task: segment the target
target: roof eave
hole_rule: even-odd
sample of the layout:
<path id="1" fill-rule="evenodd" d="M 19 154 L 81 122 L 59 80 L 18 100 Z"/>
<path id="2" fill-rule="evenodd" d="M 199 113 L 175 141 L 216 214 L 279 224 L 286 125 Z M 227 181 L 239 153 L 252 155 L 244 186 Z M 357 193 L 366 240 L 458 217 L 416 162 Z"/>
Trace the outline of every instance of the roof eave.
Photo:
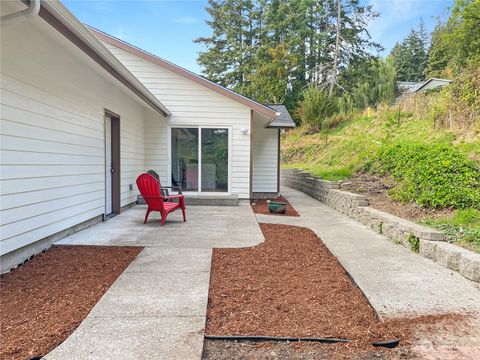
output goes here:
<path id="1" fill-rule="evenodd" d="M 277 115 L 275 111 L 266 106 L 228 89 L 198 75 L 188 70 L 178 66 L 144 50 L 134 46 L 99 30 L 87 25 L 87 28 L 100 40 L 152 63 L 168 70 L 178 75 L 188 79 L 196 83 L 231 99 L 238 102 L 259 113 L 271 119 L 275 118 Z"/>
<path id="2" fill-rule="evenodd" d="M 90 57 L 146 103 L 158 112 L 167 117 L 171 115 L 170 111 L 132 74 L 109 52 L 99 40 L 89 32 L 87 28 L 66 9 L 61 3 L 50 0 L 42 0 L 39 15 L 53 27 L 78 47 Z"/>
<path id="3" fill-rule="evenodd" d="M 419 87 L 414 90 L 414 92 L 417 92 L 424 88 L 426 85 L 435 80 L 437 81 L 441 81 L 446 83 L 445 85 L 453 82 L 453 80 L 444 79 L 438 78 L 430 78 L 428 79 L 422 83 Z"/>

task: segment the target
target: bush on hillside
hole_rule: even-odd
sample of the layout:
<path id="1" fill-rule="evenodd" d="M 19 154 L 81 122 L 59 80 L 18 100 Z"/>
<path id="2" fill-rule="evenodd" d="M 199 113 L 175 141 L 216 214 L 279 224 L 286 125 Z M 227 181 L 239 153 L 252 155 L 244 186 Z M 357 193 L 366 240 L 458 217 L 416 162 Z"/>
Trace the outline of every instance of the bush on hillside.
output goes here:
<path id="1" fill-rule="evenodd" d="M 369 163 L 368 167 L 372 171 L 390 175 L 399 183 L 391 190 L 391 194 L 394 199 L 406 202 L 411 201 L 423 206 L 435 208 L 444 207 L 450 207 L 462 209 L 470 207 L 480 209 L 480 170 L 477 164 L 470 160 L 451 145 L 439 144 L 434 145 L 403 143 L 398 143 L 390 145 L 386 145 L 381 148 L 375 160 Z"/>
<path id="2" fill-rule="evenodd" d="M 305 90 L 303 94 L 303 99 L 296 111 L 303 125 L 305 125 L 312 130 L 317 131 L 322 130 L 326 128 L 329 117 L 333 115 L 337 110 L 337 102 L 336 98 L 328 96 L 327 92 L 322 90 L 315 86 L 311 86 Z"/>
<path id="3" fill-rule="evenodd" d="M 451 129 L 467 129 L 475 126 L 479 127 L 480 117 L 480 55 L 479 58 L 471 62 L 464 72 L 455 78 L 452 84 L 443 90 L 443 95 L 446 103 L 445 110 L 439 114 L 443 125 Z"/>

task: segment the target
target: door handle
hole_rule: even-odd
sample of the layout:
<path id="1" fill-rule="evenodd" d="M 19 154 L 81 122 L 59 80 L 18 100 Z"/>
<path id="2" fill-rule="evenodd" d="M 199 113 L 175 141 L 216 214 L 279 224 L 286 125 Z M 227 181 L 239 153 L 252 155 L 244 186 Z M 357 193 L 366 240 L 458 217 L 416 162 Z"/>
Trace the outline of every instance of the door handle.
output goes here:
<path id="1" fill-rule="evenodd" d="M 113 169 L 113 164 L 110 164 L 110 173 L 114 173 L 115 171 L 114 167 Z"/>

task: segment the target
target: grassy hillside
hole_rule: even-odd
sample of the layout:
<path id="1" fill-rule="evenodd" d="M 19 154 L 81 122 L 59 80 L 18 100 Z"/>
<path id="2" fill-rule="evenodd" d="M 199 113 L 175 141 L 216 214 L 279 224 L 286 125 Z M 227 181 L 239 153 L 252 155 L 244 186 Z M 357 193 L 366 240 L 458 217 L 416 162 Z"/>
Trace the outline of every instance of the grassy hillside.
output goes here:
<path id="1" fill-rule="evenodd" d="M 400 112 L 390 109 L 382 109 L 367 116 L 366 112 L 345 118 L 339 125 L 325 133 L 319 133 L 311 135 L 305 134 L 305 128 L 301 127 L 283 134 L 282 143 L 282 167 L 291 167 L 304 169 L 327 180 L 340 180 L 350 177 L 362 168 L 375 157 L 383 146 L 394 143 L 437 144 L 444 144 L 454 147 L 471 159 L 480 164 L 480 137 L 474 131 L 463 134 L 444 130 L 433 130 L 432 120 L 419 119 L 414 117 L 412 113 L 406 112 Z"/>
<path id="2" fill-rule="evenodd" d="M 480 140 L 478 128 L 467 131 L 454 131 L 443 129 L 434 129 L 432 120 L 416 116 L 411 112 L 399 112 L 397 107 L 386 107 L 368 115 L 366 111 L 340 119 L 339 125 L 323 133 L 309 134 L 301 127 L 284 134 L 282 140 L 282 166 L 304 169 L 317 176 L 330 180 L 340 180 L 354 177 L 359 173 L 369 173 L 386 178 L 393 185 L 387 194 L 393 201 L 412 204 L 417 207 L 430 209 L 439 212 L 441 216 L 425 217 L 418 221 L 443 230 L 449 235 L 452 241 L 457 241 L 469 248 L 480 251 Z"/>

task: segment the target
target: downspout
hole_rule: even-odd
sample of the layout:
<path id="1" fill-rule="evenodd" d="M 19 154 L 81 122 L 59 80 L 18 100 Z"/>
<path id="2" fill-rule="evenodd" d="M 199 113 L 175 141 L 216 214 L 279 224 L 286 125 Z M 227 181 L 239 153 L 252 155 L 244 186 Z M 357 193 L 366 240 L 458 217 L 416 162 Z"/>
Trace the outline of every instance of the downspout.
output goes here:
<path id="1" fill-rule="evenodd" d="M 9 14 L 1 17 L 0 22 L 1 26 L 4 26 L 8 21 L 24 16 L 28 19 L 31 18 L 35 17 L 39 13 L 40 9 L 40 0 L 30 0 L 29 2 L 29 6 L 27 9 Z"/>

